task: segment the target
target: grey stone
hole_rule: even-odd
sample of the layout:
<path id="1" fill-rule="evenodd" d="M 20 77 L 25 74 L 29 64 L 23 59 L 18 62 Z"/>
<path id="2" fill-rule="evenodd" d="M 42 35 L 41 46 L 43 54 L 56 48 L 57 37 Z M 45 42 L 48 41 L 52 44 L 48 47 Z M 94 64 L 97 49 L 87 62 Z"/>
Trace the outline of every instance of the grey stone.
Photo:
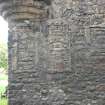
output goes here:
<path id="1" fill-rule="evenodd" d="M 8 45 L 9 51 L 9 72 L 8 70 L 9 78 L 9 105 L 105 105 L 105 0 L 24 0 L 8 0 L 10 1 L 4 0 L 0 0 L 0 11 L 2 16 L 8 21 L 9 25 L 9 41 Z"/>

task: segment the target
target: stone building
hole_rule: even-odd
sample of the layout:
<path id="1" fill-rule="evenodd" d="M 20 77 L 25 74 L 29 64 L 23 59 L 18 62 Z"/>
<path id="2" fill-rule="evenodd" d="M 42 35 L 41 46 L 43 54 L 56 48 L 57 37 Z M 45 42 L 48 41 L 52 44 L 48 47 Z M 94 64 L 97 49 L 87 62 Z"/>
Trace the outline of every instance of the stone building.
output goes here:
<path id="1" fill-rule="evenodd" d="M 9 105 L 105 105 L 105 0 L 0 0 L 0 12 L 3 17 L 8 21 L 9 25 L 9 40 L 8 44 L 9 52 Z"/>

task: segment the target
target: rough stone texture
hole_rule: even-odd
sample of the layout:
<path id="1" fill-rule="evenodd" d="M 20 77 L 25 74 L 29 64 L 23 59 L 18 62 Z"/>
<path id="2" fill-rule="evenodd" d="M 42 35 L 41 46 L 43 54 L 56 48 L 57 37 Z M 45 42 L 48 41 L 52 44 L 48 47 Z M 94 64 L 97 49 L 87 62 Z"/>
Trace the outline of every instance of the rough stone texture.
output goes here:
<path id="1" fill-rule="evenodd" d="M 105 105 L 105 0 L 54 0 L 50 1 L 44 0 L 0 0 L 0 10 L 3 17 L 8 20 L 10 29 L 9 34 L 9 105 Z"/>

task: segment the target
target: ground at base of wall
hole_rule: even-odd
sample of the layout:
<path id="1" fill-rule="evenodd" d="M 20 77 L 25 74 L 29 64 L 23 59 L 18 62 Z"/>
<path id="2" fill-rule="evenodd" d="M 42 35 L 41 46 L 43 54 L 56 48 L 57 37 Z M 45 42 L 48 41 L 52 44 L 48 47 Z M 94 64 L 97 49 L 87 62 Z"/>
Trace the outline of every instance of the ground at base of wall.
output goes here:
<path id="1" fill-rule="evenodd" d="M 0 99 L 0 105 L 8 105 L 8 101 L 7 98 L 4 98 Z"/>

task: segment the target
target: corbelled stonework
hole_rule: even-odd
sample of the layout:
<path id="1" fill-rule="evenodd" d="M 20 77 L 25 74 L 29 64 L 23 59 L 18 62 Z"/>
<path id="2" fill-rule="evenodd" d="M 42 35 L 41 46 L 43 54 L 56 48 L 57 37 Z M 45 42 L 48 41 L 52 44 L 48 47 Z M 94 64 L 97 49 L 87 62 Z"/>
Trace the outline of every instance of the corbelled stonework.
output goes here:
<path id="1" fill-rule="evenodd" d="M 2 16 L 8 21 L 9 25 L 9 71 L 9 105 L 105 105 L 105 1 L 103 0 L 0 0 L 0 11 Z"/>

